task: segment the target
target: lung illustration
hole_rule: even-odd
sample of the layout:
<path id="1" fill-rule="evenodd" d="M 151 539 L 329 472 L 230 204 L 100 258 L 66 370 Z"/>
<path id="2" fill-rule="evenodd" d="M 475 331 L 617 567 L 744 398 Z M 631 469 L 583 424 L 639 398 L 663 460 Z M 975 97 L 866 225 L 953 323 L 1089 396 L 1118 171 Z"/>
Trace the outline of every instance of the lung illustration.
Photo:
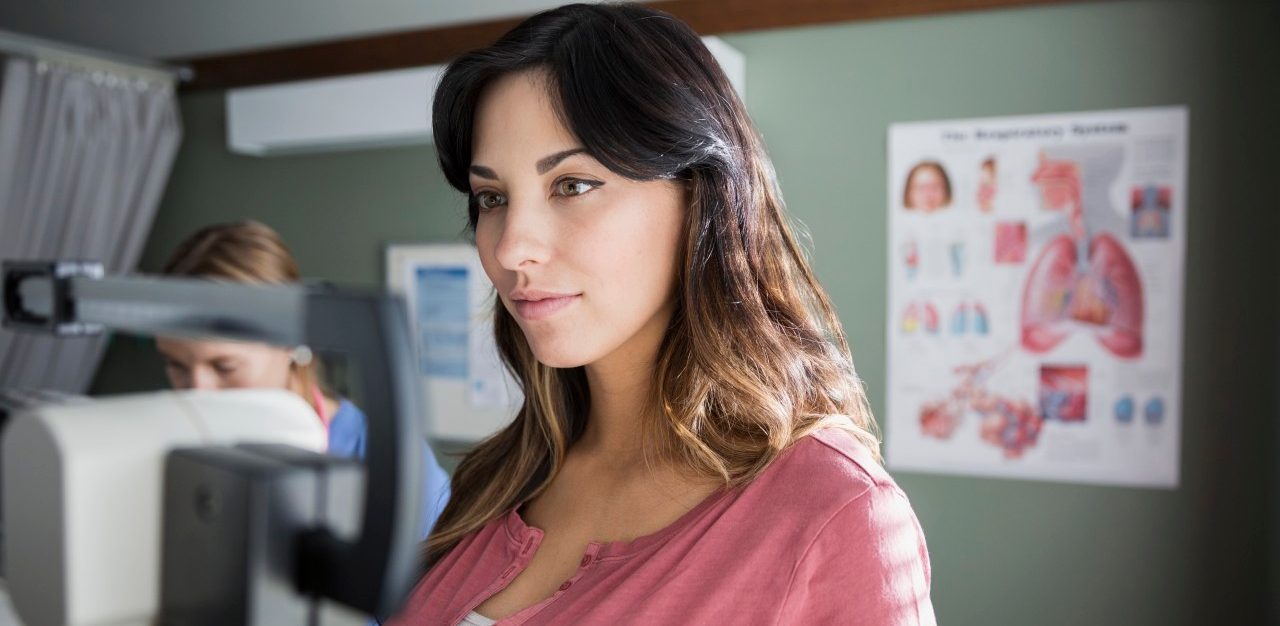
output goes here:
<path id="1" fill-rule="evenodd" d="M 1091 182 L 1087 177 L 1089 161 L 1057 160 L 1042 157 L 1040 168 L 1032 178 L 1043 190 L 1045 209 L 1066 211 L 1070 232 L 1053 237 L 1040 252 L 1026 278 L 1021 305 L 1021 345 L 1032 353 L 1047 353 L 1075 332 L 1090 332 L 1108 352 L 1122 358 L 1136 358 L 1143 353 L 1144 298 L 1140 276 L 1131 257 L 1121 242 L 1108 232 L 1090 236 L 1089 203 L 1106 203 L 1105 183 L 1114 180 L 1113 176 L 1094 176 Z"/>

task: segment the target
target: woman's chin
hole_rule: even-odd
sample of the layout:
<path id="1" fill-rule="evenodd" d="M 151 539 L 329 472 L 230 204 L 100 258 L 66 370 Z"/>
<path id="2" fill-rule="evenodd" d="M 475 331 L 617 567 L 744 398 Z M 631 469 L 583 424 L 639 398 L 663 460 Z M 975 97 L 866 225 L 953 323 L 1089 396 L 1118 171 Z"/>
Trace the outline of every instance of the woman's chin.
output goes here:
<path id="1" fill-rule="evenodd" d="M 561 369 L 580 367 L 592 361 L 589 355 L 578 346 L 542 345 L 531 343 L 530 347 L 536 359 L 544 366 Z"/>
<path id="2" fill-rule="evenodd" d="M 579 367 L 585 365 L 587 361 L 567 354 L 553 353 L 545 355 L 535 351 L 535 357 L 542 365 L 553 368 L 560 369 L 565 369 Z"/>

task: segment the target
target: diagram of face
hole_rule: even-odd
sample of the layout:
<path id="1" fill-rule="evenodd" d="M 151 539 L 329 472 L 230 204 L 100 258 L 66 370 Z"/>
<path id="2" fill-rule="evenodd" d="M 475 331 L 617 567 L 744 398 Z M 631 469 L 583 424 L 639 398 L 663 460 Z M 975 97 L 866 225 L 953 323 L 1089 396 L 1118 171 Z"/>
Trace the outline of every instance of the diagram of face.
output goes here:
<path id="1" fill-rule="evenodd" d="M 951 192 L 949 179 L 940 164 L 932 162 L 922 162 L 913 168 L 907 179 L 904 204 L 907 209 L 918 209 L 927 213 L 946 208 L 951 203 Z"/>

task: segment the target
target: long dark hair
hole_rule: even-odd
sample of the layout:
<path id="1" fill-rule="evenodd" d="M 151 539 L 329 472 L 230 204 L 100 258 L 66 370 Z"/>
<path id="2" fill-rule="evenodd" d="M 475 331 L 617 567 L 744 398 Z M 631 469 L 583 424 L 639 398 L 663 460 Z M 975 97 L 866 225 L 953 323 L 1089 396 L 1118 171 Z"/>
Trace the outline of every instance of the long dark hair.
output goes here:
<path id="1" fill-rule="evenodd" d="M 675 179 L 687 184 L 690 198 L 678 272 L 675 314 L 660 347 L 652 382 L 658 419 L 646 424 L 646 450 L 696 475 L 718 479 L 726 486 L 740 485 L 757 475 L 788 446 L 815 429 L 832 425 L 846 428 L 878 454 L 873 421 L 839 321 L 788 225 L 773 168 L 738 96 L 703 42 L 686 24 L 661 11 L 630 4 L 575 4 L 534 15 L 489 47 L 460 57 L 447 68 L 436 93 L 432 123 L 440 162 L 449 184 L 468 195 L 475 111 L 488 85 L 501 76 L 528 71 L 541 72 L 562 122 L 593 158 L 615 173 L 636 180 Z M 571 445 L 583 431 L 590 399 L 582 368 L 556 369 L 538 363 L 513 317 L 499 303 L 494 314 L 496 339 L 502 357 L 525 391 L 525 402 L 512 424 L 480 444 L 462 460 L 453 477 L 452 496 L 427 543 L 427 563 L 434 563 L 469 533 L 538 493 L 553 479 Z M 474 229 L 478 211 L 473 197 L 469 204 L 469 223 Z"/>

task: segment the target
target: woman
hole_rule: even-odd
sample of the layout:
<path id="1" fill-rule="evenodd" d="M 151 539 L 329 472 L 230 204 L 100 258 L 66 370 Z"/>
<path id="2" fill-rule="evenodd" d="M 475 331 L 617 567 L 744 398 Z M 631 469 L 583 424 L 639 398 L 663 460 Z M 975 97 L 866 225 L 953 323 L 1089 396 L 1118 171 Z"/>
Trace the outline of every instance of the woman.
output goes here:
<path id="1" fill-rule="evenodd" d="M 925 541 L 907 499 L 880 466 L 872 419 L 840 325 L 789 227 L 770 163 L 737 95 L 703 44 L 687 26 L 664 13 L 633 5 L 571 5 L 531 17 L 489 48 L 467 54 L 450 64 L 437 91 L 433 116 L 437 150 L 447 180 L 469 196 L 469 220 L 484 269 L 496 287 L 495 333 L 502 355 L 524 388 L 525 402 L 511 425 L 482 443 L 463 460 L 453 478 L 453 497 L 425 546 L 428 569 L 395 624 L 743 624 L 933 624 Z"/>
<path id="2" fill-rule="evenodd" d="M 333 396 L 322 387 L 310 352 L 306 348 L 288 349 L 260 343 L 157 338 L 156 345 L 164 360 L 167 375 L 173 387 L 183 389 L 283 388 L 295 392 L 310 404 L 328 431 L 328 452 L 341 456 L 364 457 L 366 445 L 366 415 L 349 400 Z M 266 225 L 253 221 L 210 226 L 198 231 L 178 246 L 163 270 L 163 274 L 248 283 L 293 283 L 301 280 L 297 264 L 279 235 Z M 424 442 L 424 473 L 423 536 L 431 528 L 449 498 L 448 477 Z"/>

